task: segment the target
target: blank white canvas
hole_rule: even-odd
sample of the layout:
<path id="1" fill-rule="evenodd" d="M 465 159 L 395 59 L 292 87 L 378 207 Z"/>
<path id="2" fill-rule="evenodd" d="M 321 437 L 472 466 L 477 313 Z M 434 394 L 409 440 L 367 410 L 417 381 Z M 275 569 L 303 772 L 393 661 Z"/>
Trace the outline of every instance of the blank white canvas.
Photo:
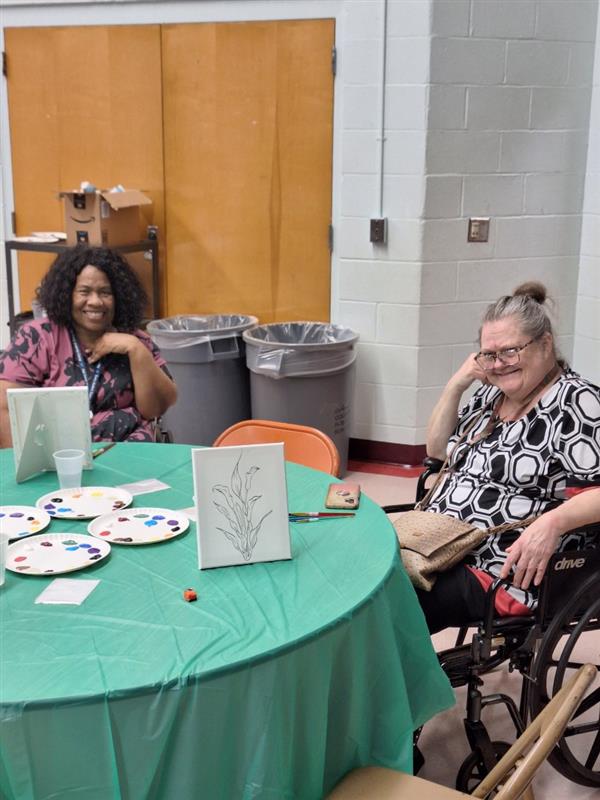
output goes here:
<path id="1" fill-rule="evenodd" d="M 55 470 L 52 453 L 61 449 L 79 449 L 85 452 L 84 468 L 88 469 L 92 467 L 90 416 L 87 387 L 36 387 L 32 388 L 8 389 L 7 394 L 17 483 L 42 471 Z"/>
<path id="2" fill-rule="evenodd" d="M 199 449 L 192 449 L 192 459 L 197 518 L 198 565 L 201 569 L 287 559 L 291 558 L 286 479 L 282 443 Z"/>

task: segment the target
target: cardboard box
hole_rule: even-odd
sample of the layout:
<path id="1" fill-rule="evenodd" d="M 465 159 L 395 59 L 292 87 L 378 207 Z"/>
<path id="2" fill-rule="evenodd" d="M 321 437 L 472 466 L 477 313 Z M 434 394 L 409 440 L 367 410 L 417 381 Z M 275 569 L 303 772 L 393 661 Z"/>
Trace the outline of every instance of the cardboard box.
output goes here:
<path id="1" fill-rule="evenodd" d="M 140 213 L 140 206 L 151 204 L 152 200 L 138 190 L 83 192 L 74 190 L 61 192 L 59 196 L 64 200 L 65 214 L 65 229 L 68 245 L 85 244 L 107 246 L 113 246 L 133 243 L 145 238 L 144 227 Z"/>

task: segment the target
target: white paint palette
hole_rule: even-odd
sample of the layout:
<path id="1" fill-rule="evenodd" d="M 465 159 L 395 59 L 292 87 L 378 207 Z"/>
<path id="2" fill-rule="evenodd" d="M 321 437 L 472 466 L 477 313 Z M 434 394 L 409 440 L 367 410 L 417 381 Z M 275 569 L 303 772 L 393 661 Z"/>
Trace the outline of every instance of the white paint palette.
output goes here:
<path id="1" fill-rule="evenodd" d="M 162 508 L 134 508 L 124 512 L 119 511 L 101 516 L 93 520 L 88 526 L 88 531 L 93 536 L 115 544 L 130 545 L 139 545 L 162 542 L 184 533 L 189 528 L 189 519 L 185 513 Z"/>
<path id="2" fill-rule="evenodd" d="M 37 500 L 36 507 L 46 512 L 49 516 L 64 519 L 89 519 L 128 507 L 132 502 L 132 495 L 124 489 L 112 487 L 81 487 L 66 489 L 57 489 L 44 495 Z"/>
<path id="3" fill-rule="evenodd" d="M 25 575 L 54 575 L 83 569 L 92 566 L 109 555 L 111 548 L 108 542 L 100 542 L 85 534 L 59 533 L 48 534 L 44 533 L 15 541 L 8 546 L 6 569 Z"/>
<path id="4" fill-rule="evenodd" d="M 50 523 L 50 516 L 44 511 L 31 506 L 0 506 L 0 533 L 8 533 L 10 539 L 15 539 L 39 533 L 45 529 Z"/>

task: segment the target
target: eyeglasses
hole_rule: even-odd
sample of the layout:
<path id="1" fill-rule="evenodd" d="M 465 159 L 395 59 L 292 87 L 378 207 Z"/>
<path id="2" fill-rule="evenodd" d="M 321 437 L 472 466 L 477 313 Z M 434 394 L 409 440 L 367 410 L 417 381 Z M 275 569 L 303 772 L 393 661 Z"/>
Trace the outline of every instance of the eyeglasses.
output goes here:
<path id="1" fill-rule="evenodd" d="M 540 337 L 536 337 L 523 344 L 525 345 L 505 349 L 500 351 L 492 352 L 480 352 L 474 357 L 481 368 L 485 371 L 493 369 L 497 359 L 505 366 L 510 366 L 519 363 L 520 359 L 520 352 Z"/>

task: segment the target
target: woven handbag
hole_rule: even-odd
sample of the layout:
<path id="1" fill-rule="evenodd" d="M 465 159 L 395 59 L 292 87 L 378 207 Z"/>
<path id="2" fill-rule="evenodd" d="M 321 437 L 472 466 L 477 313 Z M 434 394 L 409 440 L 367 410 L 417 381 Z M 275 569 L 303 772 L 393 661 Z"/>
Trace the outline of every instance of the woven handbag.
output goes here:
<path id="1" fill-rule="evenodd" d="M 431 591 L 438 573 L 446 571 L 461 561 L 473 548 L 490 535 L 499 534 L 509 530 L 526 527 L 535 520 L 537 516 L 484 529 L 442 513 L 417 510 L 413 510 L 404 513 L 393 523 L 400 546 L 401 557 L 406 571 L 414 586 L 425 591 Z"/>
<path id="2" fill-rule="evenodd" d="M 400 546 L 401 557 L 408 576 L 415 587 L 427 591 L 431 591 L 438 573 L 446 571 L 458 563 L 477 545 L 490 535 L 502 533 L 512 529 L 525 527 L 535 520 L 535 516 L 485 529 L 479 528 L 470 523 L 442 513 L 425 511 L 424 507 L 429 501 L 440 482 L 451 471 L 445 468 L 454 451 L 480 419 L 478 416 L 459 439 L 445 461 L 435 481 L 421 502 L 416 505 L 415 509 L 404 513 L 393 523 Z"/>
<path id="3" fill-rule="evenodd" d="M 469 523 L 441 513 L 418 510 L 413 510 L 404 513 L 393 523 L 401 549 L 401 555 L 406 571 L 415 587 L 426 591 L 430 591 L 439 572 L 446 571 L 459 562 L 478 544 L 488 535 L 491 531 L 478 528 Z"/>

